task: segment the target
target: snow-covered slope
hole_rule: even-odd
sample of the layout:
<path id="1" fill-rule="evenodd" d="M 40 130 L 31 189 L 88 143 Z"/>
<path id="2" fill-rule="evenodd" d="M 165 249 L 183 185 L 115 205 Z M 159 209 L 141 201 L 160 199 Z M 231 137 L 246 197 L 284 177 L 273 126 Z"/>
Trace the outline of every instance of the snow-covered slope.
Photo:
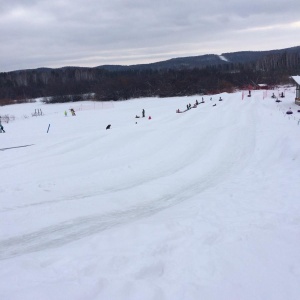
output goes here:
<path id="1" fill-rule="evenodd" d="M 89 102 L 75 103 L 76 117 L 64 117 L 64 111 L 71 108 L 71 104 L 46 105 L 37 103 L 1 107 L 0 114 L 13 114 L 17 120 L 4 125 L 6 133 L 0 135 L 0 217 L 0 299 L 10 300 L 43 299 L 114 299 L 165 299 L 169 300 L 186 299 L 252 299 L 281 299 L 295 300 L 300 298 L 300 217 L 299 189 L 300 167 L 300 116 L 294 103 L 294 89 L 287 89 L 282 103 L 277 103 L 262 91 L 253 91 L 251 98 L 242 98 L 242 92 L 204 97 L 205 103 L 182 114 L 175 114 L 176 109 L 184 109 L 188 103 L 193 104 L 200 96 L 165 99 L 143 99 L 102 104 Z M 42 109 L 44 116 L 30 117 L 35 109 Z M 143 108 L 146 112 L 146 118 L 135 118 Z M 290 117 L 284 113 L 290 106 L 294 113 Z M 112 129 L 104 130 L 109 123 Z"/>
<path id="2" fill-rule="evenodd" d="M 219 57 L 221 60 L 229 62 L 229 61 L 225 56 L 221 55 L 219 55 Z"/>

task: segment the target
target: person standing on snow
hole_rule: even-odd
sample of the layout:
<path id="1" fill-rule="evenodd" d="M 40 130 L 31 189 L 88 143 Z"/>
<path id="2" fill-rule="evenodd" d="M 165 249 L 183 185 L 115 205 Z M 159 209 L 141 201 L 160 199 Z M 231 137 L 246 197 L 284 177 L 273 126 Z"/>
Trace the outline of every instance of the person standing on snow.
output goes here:
<path id="1" fill-rule="evenodd" d="M 142 116 L 144 119 L 145 115 L 145 110 L 143 108 L 142 112 Z"/>

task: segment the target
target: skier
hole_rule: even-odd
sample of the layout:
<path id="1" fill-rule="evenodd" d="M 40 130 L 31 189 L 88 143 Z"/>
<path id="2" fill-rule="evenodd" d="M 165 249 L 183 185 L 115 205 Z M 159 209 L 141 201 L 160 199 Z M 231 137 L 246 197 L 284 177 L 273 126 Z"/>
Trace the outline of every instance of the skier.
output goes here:
<path id="1" fill-rule="evenodd" d="M 5 133 L 5 131 L 3 126 L 0 122 L 0 133 Z"/>
<path id="2" fill-rule="evenodd" d="M 143 108 L 142 112 L 142 116 L 144 119 L 145 115 L 145 110 Z"/>

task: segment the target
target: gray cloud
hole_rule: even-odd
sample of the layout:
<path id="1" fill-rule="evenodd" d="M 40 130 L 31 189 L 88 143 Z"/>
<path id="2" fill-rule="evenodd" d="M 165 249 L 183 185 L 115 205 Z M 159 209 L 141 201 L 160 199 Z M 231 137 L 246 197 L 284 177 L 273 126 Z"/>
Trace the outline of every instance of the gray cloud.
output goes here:
<path id="1" fill-rule="evenodd" d="M 86 66 L 95 66 L 105 64 L 126 64 L 145 63 L 162 60 L 174 57 L 238 51 L 245 50 L 258 50 L 277 49 L 299 45 L 300 15 L 299 17 L 300 4 L 299 0 L 254 0 L 250 2 L 243 0 L 217 0 L 211 1 L 197 0 L 142 0 L 21 0 L 0 1 L 0 35 L 1 39 L 0 58 L 0 72 L 18 69 L 41 67 L 58 67 L 67 65 Z"/>

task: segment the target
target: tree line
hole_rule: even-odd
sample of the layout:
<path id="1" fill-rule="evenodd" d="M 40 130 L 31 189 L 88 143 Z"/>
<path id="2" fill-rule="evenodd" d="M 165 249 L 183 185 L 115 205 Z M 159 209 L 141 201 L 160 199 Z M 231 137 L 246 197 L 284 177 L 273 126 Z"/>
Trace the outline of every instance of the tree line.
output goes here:
<path id="1" fill-rule="evenodd" d="M 90 68 L 68 67 L 57 69 L 44 69 L 26 70 L 4 73 L 0 73 L 0 105 L 30 101 L 34 98 L 43 97 L 47 103 L 58 102 L 78 101 L 92 99 L 100 101 L 121 100 L 126 100 L 131 98 L 150 97 L 154 96 L 161 97 L 183 96 L 187 95 L 216 93 L 225 91 L 230 92 L 236 89 L 246 88 L 250 85 L 254 86 L 260 83 L 265 83 L 269 85 L 289 84 L 291 75 L 295 75 L 300 72 L 300 53 L 287 53 L 271 54 L 257 60 L 243 63 L 231 63 L 193 68 L 171 69 L 129 69 L 112 71 L 100 68 Z"/>

